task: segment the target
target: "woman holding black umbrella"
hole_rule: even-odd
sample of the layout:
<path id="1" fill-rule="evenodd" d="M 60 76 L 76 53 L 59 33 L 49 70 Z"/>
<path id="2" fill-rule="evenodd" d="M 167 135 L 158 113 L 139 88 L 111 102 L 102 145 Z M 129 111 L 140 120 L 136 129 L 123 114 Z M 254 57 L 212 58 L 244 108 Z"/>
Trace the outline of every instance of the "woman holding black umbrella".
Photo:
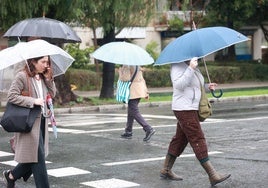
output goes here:
<path id="1" fill-rule="evenodd" d="M 189 62 L 175 63 L 171 65 L 171 78 L 173 86 L 173 92 L 172 109 L 177 120 L 177 129 L 175 134 L 171 140 L 166 157 L 163 168 L 160 172 L 160 176 L 167 179 L 176 180 L 182 180 L 182 178 L 171 171 L 172 167 L 175 162 L 176 158 L 180 156 L 186 147 L 189 142 L 197 158 L 202 166 L 208 174 L 211 185 L 213 186 L 225 180 L 230 177 L 230 174 L 224 175 L 220 174 L 215 170 L 210 161 L 208 155 L 208 150 L 206 140 L 200 124 L 198 114 L 199 104 L 201 96 L 201 87 L 204 87 L 204 79 L 197 66 L 198 65 L 197 58 L 192 58 Z M 216 85 L 218 84 L 212 83 L 205 85 L 207 90 L 215 90 Z"/>

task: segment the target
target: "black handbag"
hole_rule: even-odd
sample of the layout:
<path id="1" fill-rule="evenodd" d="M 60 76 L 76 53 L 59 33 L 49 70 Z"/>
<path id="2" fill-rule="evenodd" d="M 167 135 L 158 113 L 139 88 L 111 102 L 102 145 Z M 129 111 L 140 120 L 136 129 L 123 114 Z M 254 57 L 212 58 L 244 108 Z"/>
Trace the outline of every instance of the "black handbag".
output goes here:
<path id="1" fill-rule="evenodd" d="M 41 107 L 36 105 L 32 108 L 23 107 L 9 102 L 7 102 L 6 109 L 1 119 L 0 123 L 4 130 L 8 132 L 22 132 L 26 133 L 31 131 L 34 123 L 37 116 L 41 114 Z M 31 96 L 31 92 L 32 90 L 29 77 L 27 73 L 26 74 L 28 87 L 28 91 L 21 91 L 21 95 L 26 96 Z"/>
<path id="2" fill-rule="evenodd" d="M 34 123 L 38 115 L 40 115 L 41 111 L 41 107 L 36 105 L 35 104 L 33 108 L 28 108 L 16 105 L 12 103 L 8 102 L 6 106 L 6 109 L 1 119 L 0 123 L 4 130 L 6 130 L 8 132 L 22 132 L 26 133 L 31 131 Z"/>

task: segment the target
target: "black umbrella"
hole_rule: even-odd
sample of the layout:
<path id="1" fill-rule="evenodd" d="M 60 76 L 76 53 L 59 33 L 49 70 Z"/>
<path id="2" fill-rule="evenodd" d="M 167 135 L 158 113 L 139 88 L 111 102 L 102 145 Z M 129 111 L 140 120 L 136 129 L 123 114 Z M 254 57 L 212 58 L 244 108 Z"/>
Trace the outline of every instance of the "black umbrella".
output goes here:
<path id="1" fill-rule="evenodd" d="M 57 20 L 44 17 L 38 17 L 40 18 L 36 18 L 26 19 L 21 21 L 17 23 L 10 28 L 8 30 L 4 35 L 4 37 L 6 37 L 10 39 L 17 39 L 18 37 L 23 40 L 24 39 L 26 39 L 30 37 L 34 37 L 41 38 L 48 41 L 48 42 L 55 43 L 72 43 L 81 42 L 81 40 L 77 35 L 73 29 L 66 24 L 62 22 Z"/>

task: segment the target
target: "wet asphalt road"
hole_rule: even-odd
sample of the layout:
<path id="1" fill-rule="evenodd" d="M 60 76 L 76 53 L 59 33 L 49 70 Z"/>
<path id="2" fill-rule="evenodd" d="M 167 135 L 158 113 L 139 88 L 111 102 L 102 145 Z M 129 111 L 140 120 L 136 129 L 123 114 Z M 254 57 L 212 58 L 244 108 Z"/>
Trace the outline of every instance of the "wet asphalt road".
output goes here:
<path id="1" fill-rule="evenodd" d="M 47 165 L 51 187 L 66 188 L 82 187 L 111 188 L 137 187 L 142 188 L 197 188 L 210 187 L 207 175 L 193 155 L 191 148 L 187 147 L 182 156 L 176 160 L 173 170 L 184 177 L 184 181 L 169 181 L 159 178 L 159 171 L 162 166 L 169 142 L 175 131 L 176 120 L 175 120 L 168 104 L 152 107 L 145 107 L 140 109 L 146 119 L 155 128 L 156 133 L 148 143 L 143 142 L 144 133 L 140 126 L 135 123 L 133 138 L 129 140 L 121 139 L 120 135 L 123 131 L 126 119 L 126 110 L 114 110 L 98 112 L 63 114 L 56 115 L 58 126 L 58 139 L 54 139 L 51 131 L 50 138 L 50 152 Z M 224 188 L 267 188 L 268 180 L 268 116 L 267 112 L 268 108 L 267 101 L 243 101 L 224 103 L 217 102 L 213 103 L 214 115 L 202 124 L 203 129 L 207 139 L 211 160 L 217 170 L 223 173 L 227 172 L 232 174 L 231 178 L 217 186 Z M 10 152 L 8 141 L 11 134 L 5 133 L 1 127 L 0 132 L 0 171 L 12 168 L 13 155 L 3 155 Z M 18 188 L 30 188 L 35 187 L 32 177 L 27 184 L 20 180 L 16 183 Z M 4 187 L 3 179 L 0 177 L 0 187 Z"/>

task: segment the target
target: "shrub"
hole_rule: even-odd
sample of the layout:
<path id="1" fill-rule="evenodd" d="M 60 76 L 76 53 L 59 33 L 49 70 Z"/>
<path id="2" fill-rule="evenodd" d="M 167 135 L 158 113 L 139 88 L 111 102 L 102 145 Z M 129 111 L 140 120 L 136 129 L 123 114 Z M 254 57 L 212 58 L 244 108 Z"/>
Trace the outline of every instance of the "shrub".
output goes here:
<path id="1" fill-rule="evenodd" d="M 157 51 L 158 43 L 155 41 L 151 41 L 151 42 L 147 44 L 146 49 L 147 52 L 151 55 L 154 60 L 156 60 L 159 55 L 159 53 Z"/>
<path id="2" fill-rule="evenodd" d="M 170 69 L 146 69 L 146 71 L 144 73 L 144 78 L 146 81 L 148 87 L 169 87 L 171 86 L 170 73 Z"/>
<path id="3" fill-rule="evenodd" d="M 229 83 L 246 80 L 249 81 L 263 81 L 268 80 L 268 65 L 260 64 L 253 61 L 248 62 L 244 62 L 227 62 L 223 63 L 215 62 L 207 62 L 208 71 L 210 76 L 211 82 L 222 83 Z M 66 76 L 70 84 L 75 84 L 78 90 L 86 91 L 91 90 L 98 90 L 101 86 L 101 74 L 96 74 L 96 65 L 92 64 L 88 68 L 87 70 L 77 69 L 68 69 Z M 172 85 L 170 78 L 170 65 L 156 66 L 149 65 L 144 67 L 144 77 L 146 81 L 148 87 L 171 87 Z M 203 63 L 199 63 L 199 67 L 207 83 L 208 81 Z M 116 86 L 118 75 L 117 69 L 120 65 L 116 65 L 114 85 Z M 102 69 L 102 64 L 99 65 L 100 72 Z"/>
<path id="4" fill-rule="evenodd" d="M 90 53 L 92 53 L 94 48 L 93 47 L 84 49 L 79 49 L 79 44 L 68 44 L 63 48 L 76 60 L 72 63 L 71 67 L 73 68 L 80 69 L 85 69 L 89 66 L 91 62 L 90 61 Z"/>
<path id="5" fill-rule="evenodd" d="M 268 66 L 266 65 L 262 65 L 260 64 L 256 66 L 254 70 L 256 75 L 256 78 L 261 81 L 268 80 L 268 73 L 267 75 L 268 71 Z"/>
<path id="6" fill-rule="evenodd" d="M 169 29 L 172 31 L 181 31 L 182 33 L 184 26 L 184 22 L 179 18 L 175 16 L 173 18 L 168 21 Z"/>
<path id="7" fill-rule="evenodd" d="M 230 83 L 239 80 L 241 76 L 240 72 L 240 68 L 239 67 L 225 66 L 208 66 L 208 70 L 209 76 L 211 80 L 211 82 L 222 83 Z M 201 71 L 206 81 L 207 83 L 208 81 L 208 79 L 207 74 L 204 67 L 200 67 L 200 71 Z"/>
<path id="8" fill-rule="evenodd" d="M 97 73 L 90 70 L 74 69 L 70 68 L 66 73 L 66 78 L 70 84 L 74 85 L 78 88 L 76 89 L 82 91 L 99 90 L 101 81 L 100 83 L 101 78 Z"/>

